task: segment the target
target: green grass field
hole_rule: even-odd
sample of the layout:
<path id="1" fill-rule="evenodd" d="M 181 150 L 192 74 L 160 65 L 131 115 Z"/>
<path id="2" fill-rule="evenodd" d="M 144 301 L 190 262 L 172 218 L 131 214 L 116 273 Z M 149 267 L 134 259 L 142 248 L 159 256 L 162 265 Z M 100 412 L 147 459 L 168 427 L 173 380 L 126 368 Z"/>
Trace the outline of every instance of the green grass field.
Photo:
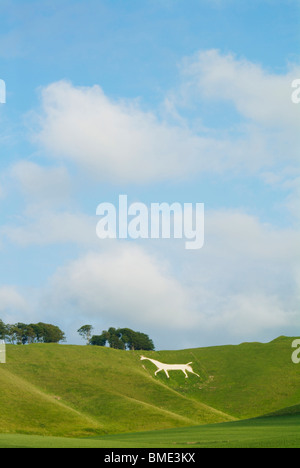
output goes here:
<path id="1" fill-rule="evenodd" d="M 300 413 L 300 367 L 291 362 L 291 345 L 293 338 L 281 337 L 269 343 L 246 343 L 236 346 L 225 346 L 176 351 L 149 352 L 144 354 L 163 362 L 182 363 L 193 361 L 193 368 L 201 377 L 192 376 L 188 379 L 179 371 L 171 372 L 169 381 L 163 372 L 154 377 L 155 366 L 148 361 L 140 361 L 140 352 L 126 352 L 107 348 L 65 345 L 37 344 L 25 346 L 7 346 L 7 364 L 0 366 L 0 447 L 128 447 L 229 447 L 274 447 L 300 447 L 299 435 Z M 259 417 L 273 412 L 273 417 Z"/>
<path id="2" fill-rule="evenodd" d="M 0 434 L 0 448 L 6 448 L 131 448 L 169 448 L 173 449 L 184 448 L 188 449 L 201 448 L 300 448 L 300 414 L 282 416 L 208 425 L 174 429 L 113 435 L 107 436 L 83 438 L 72 438 L 10 434 Z"/>

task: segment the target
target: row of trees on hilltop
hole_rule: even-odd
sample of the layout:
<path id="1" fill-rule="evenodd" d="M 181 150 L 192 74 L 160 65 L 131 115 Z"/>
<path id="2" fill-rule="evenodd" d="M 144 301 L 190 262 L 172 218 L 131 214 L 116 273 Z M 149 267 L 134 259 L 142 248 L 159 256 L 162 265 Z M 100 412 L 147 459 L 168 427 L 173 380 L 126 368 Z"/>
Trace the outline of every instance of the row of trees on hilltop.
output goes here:
<path id="1" fill-rule="evenodd" d="M 84 325 L 77 331 L 81 336 L 87 340 L 87 344 L 95 346 L 110 346 L 111 348 L 125 350 L 155 350 L 153 341 L 146 334 L 135 331 L 129 328 L 117 328 L 110 327 L 107 331 L 103 331 L 101 335 L 92 335 L 93 326 L 89 325 Z M 5 324 L 0 318 L 0 340 L 5 340 L 7 343 L 23 345 L 33 343 L 57 343 L 65 341 L 65 334 L 55 325 L 43 323 L 43 322 L 27 324 L 19 322 L 15 324 Z"/>
<path id="2" fill-rule="evenodd" d="M 128 328 L 118 328 L 118 329 L 111 327 L 107 330 L 103 331 L 101 335 L 95 335 L 91 336 L 92 331 L 93 327 L 90 325 L 85 325 L 79 329 L 78 332 L 81 336 L 87 340 L 87 344 L 95 346 L 109 346 L 114 349 L 131 350 L 153 350 L 155 349 L 153 341 L 149 337 L 149 336 L 143 333 L 134 331 Z"/>
<path id="3" fill-rule="evenodd" d="M 65 340 L 65 334 L 57 326 L 40 322 L 36 324 L 25 324 L 19 322 L 15 324 L 5 324 L 0 318 L 0 339 L 4 340 L 9 343 L 14 344 L 24 344 L 22 345 L 33 343 L 58 343 Z"/>

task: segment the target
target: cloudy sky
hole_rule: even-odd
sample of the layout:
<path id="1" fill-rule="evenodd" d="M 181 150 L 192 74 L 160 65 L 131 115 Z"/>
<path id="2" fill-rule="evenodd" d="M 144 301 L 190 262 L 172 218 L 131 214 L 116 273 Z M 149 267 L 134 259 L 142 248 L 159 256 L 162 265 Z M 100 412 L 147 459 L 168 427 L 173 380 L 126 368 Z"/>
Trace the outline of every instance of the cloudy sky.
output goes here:
<path id="1" fill-rule="evenodd" d="M 300 334 L 299 296 L 300 292 L 299 198 L 300 194 L 299 139 L 300 106 L 291 101 L 292 81 L 300 77 L 300 6 L 297 0 L 159 0 L 2 0 L 0 8 L 0 78 L 6 82 L 6 104 L 0 104 L 0 316 L 5 323 L 42 321 L 59 325 L 67 335 L 67 343 L 83 343 L 76 331 L 82 324 L 93 324 L 95 334 L 110 326 L 132 328 L 149 334 L 158 349 L 206 346 L 247 341 L 267 341 L 283 334 L 295 336 Z M 182 239 L 101 240 L 96 236 L 97 206 L 103 202 L 118 204 L 119 194 L 127 194 L 129 203 L 205 203 L 205 244 L 201 250 L 186 250 Z"/>

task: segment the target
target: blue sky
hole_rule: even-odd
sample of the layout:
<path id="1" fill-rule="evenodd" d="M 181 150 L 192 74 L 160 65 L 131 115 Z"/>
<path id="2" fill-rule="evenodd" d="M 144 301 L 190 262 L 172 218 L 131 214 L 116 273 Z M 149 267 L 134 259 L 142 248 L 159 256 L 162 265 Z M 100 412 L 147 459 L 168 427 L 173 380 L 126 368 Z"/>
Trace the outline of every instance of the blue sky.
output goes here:
<path id="1" fill-rule="evenodd" d="M 7 103 L 0 105 L 0 315 L 6 323 L 44 321 L 57 324 L 66 332 L 68 343 L 81 343 L 76 331 L 84 323 L 93 324 L 96 334 L 109 326 L 127 326 L 150 334 L 158 348 L 176 348 L 272 339 L 281 334 L 299 335 L 299 304 L 300 282 L 299 257 L 299 108 L 290 100 L 292 79 L 300 78 L 300 9 L 298 1 L 262 0 L 197 0 L 81 1 L 53 0 L 32 1 L 2 0 L 0 20 L 0 78 L 7 83 Z M 206 203 L 205 246 L 197 252 L 187 252 L 179 240 L 100 241 L 96 237 L 96 207 L 103 201 L 116 203 L 121 193 L 128 194 L 129 201 Z"/>

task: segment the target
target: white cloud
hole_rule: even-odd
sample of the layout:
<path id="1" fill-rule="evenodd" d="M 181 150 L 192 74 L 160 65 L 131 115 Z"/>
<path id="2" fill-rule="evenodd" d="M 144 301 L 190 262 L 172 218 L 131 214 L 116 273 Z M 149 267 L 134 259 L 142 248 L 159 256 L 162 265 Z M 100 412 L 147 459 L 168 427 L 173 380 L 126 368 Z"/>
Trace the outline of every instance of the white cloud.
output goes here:
<path id="1" fill-rule="evenodd" d="M 238 336 L 242 339 L 248 335 L 254 338 L 256 334 L 261 334 L 262 330 L 277 330 L 284 329 L 291 324 L 291 318 L 294 319 L 294 313 L 291 317 L 285 305 L 276 294 L 273 296 L 261 293 L 255 293 L 249 294 L 245 293 L 243 294 L 238 294 L 228 297 L 223 306 L 222 314 L 213 322 L 215 326 L 224 328 L 233 335 Z"/>
<path id="2" fill-rule="evenodd" d="M 0 286 L 0 318 L 6 323 L 13 323 L 16 321 L 21 321 L 21 317 L 22 317 L 31 309 L 26 299 L 19 293 L 15 287 L 11 286 Z"/>
<path id="3" fill-rule="evenodd" d="M 275 172 L 267 172 L 262 174 L 262 178 L 266 184 L 267 184 L 273 188 L 271 189 L 280 191 L 283 195 L 282 200 L 279 205 L 279 208 L 284 209 L 285 213 L 289 213 L 291 215 L 291 219 L 293 223 L 296 227 L 299 227 L 300 215 L 300 172 L 299 167 L 290 167 L 288 166 L 284 168 Z"/>
<path id="4" fill-rule="evenodd" d="M 141 110 L 136 101 L 121 101 L 115 102 L 107 97 L 99 86 L 88 88 L 75 87 L 69 83 L 63 81 L 50 85 L 42 91 L 42 109 L 39 118 L 39 128 L 34 135 L 35 139 L 48 154 L 64 161 L 71 161 L 100 180 L 119 182 L 134 182 L 138 184 L 146 182 L 181 178 L 203 172 L 211 171 L 217 173 L 228 170 L 255 170 L 273 162 L 272 146 L 263 133 L 249 127 L 246 133 L 222 138 L 213 134 L 191 131 L 186 124 L 180 123 L 175 125 L 158 119 L 155 114 Z M 237 77 L 233 74 L 228 79 L 228 83 L 234 88 Z M 244 112 L 243 105 L 240 112 Z"/>
<path id="5" fill-rule="evenodd" d="M 300 75 L 300 67 L 295 65 L 285 74 L 274 74 L 265 70 L 258 64 L 253 63 L 245 59 L 239 59 L 232 54 L 222 55 L 217 49 L 201 52 L 190 58 L 185 60 L 183 68 L 184 75 L 187 81 L 185 85 L 186 93 L 190 92 L 195 98 L 197 94 L 213 100 L 226 100 L 231 101 L 242 116 L 266 127 L 273 127 L 297 131 L 300 114 L 299 106 L 294 105 L 291 100 L 292 90 L 292 81 Z"/>
<path id="6" fill-rule="evenodd" d="M 300 259 L 299 231 L 291 229 L 277 229 L 267 224 L 262 223 L 256 218 L 243 213 L 226 211 L 209 212 L 206 217 L 206 243 L 200 254 L 201 262 L 191 259 L 194 269 L 197 268 L 199 279 L 203 278 L 210 279 L 207 284 L 216 297 L 231 297 L 242 294 L 246 296 L 259 296 L 263 294 L 269 297 L 278 297 L 281 303 L 285 305 L 287 311 L 295 306 L 295 295 L 296 291 L 295 272 Z"/>
<path id="7" fill-rule="evenodd" d="M 256 218 L 239 212 L 217 211 L 206 215 L 206 243 L 202 250 L 195 252 L 185 251 L 179 241 L 162 242 L 158 240 L 137 245 L 130 242 L 104 241 L 101 252 L 95 250 L 60 268 L 42 292 L 42 308 L 51 311 L 59 311 L 60 318 L 88 321 L 99 326 L 99 333 L 102 326 L 127 326 L 140 329 L 150 333 L 158 347 L 200 346 L 205 344 L 258 340 L 264 336 L 274 337 L 300 327 L 298 310 L 299 296 L 299 235 L 297 231 L 278 229 L 260 223 Z"/>
<path id="8" fill-rule="evenodd" d="M 299 310 L 299 269 L 300 255 L 299 232 L 293 229 L 277 229 L 267 224 L 262 223 L 254 217 L 244 213 L 227 210 L 206 212 L 206 241 L 202 250 L 192 255 L 185 251 L 175 251 L 174 246 L 164 246 L 163 251 L 166 257 L 171 257 L 174 276 L 184 287 L 193 310 L 197 310 L 197 322 L 189 331 L 189 338 L 196 346 L 198 342 L 211 343 L 218 339 L 225 343 L 242 340 L 258 340 L 264 336 L 274 337 L 280 334 L 288 333 L 300 326 Z"/>
<path id="9" fill-rule="evenodd" d="M 112 101 L 99 86 L 89 87 L 75 87 L 71 83 L 63 81 L 52 84 L 42 90 L 42 106 L 38 121 L 39 125 L 34 137 L 49 154 L 65 161 L 71 161 L 101 180 L 139 183 L 184 177 L 192 174 L 210 171 L 218 173 L 229 170 L 247 170 L 256 171 L 279 162 L 298 158 L 299 150 L 298 126 L 300 107 L 293 104 L 291 100 L 292 89 L 291 84 L 296 75 L 300 73 L 300 67 L 294 66 L 285 74 L 276 74 L 265 71 L 260 65 L 236 57 L 231 54 L 223 55 L 214 49 L 197 54 L 185 60 L 182 69 L 183 84 L 166 96 L 167 115 L 171 118 L 162 121 L 154 113 L 142 110 L 136 100 Z M 240 117 L 239 125 L 233 130 L 230 123 L 225 132 L 218 132 L 200 126 L 198 130 L 190 127 L 180 114 L 179 110 L 204 98 L 212 103 L 227 100 L 235 107 Z M 199 106 L 198 119 L 203 117 Z"/>
<path id="10" fill-rule="evenodd" d="M 189 329 L 197 318 L 189 309 L 189 299 L 179 282 L 174 279 L 165 265 L 139 247 L 128 244 L 120 244 L 116 243 L 104 253 L 91 252 L 64 267 L 59 269 L 52 279 L 47 293 L 44 298 L 44 302 L 50 307 L 85 316 L 92 320 L 101 320 L 105 322 L 117 323 L 121 326 L 144 327 L 158 329 L 163 327 L 167 334 L 168 330 L 181 329 Z"/>
<path id="11" fill-rule="evenodd" d="M 35 163 L 23 160 L 14 164 L 8 171 L 10 176 L 25 196 L 27 198 L 36 205 L 41 204 L 44 206 L 58 202 L 65 202 L 69 198 L 71 190 L 71 179 L 66 168 L 62 167 L 49 167 L 41 166 Z"/>
<path id="12" fill-rule="evenodd" d="M 21 215 L 19 212 L 16 216 L 10 217 L 8 222 L 0 225 L 0 234 L 19 246 L 59 244 L 63 243 L 88 244 L 95 244 L 97 239 L 95 233 L 96 217 L 79 212 L 74 207 L 74 202 L 71 197 L 73 180 L 65 167 L 45 167 L 29 161 L 18 161 L 5 172 L 6 190 L 9 194 L 16 193 L 24 198 L 25 207 Z"/>
<path id="13" fill-rule="evenodd" d="M 198 51 L 194 56 L 186 58 L 181 64 L 182 80 L 181 85 L 170 93 L 169 100 L 177 113 L 191 106 L 198 111 L 198 116 L 203 118 L 202 127 L 205 123 L 205 114 L 201 116 L 201 108 L 210 105 L 210 110 L 215 112 L 217 125 L 217 130 L 207 129 L 208 134 L 216 135 L 229 134 L 232 145 L 237 144 L 243 152 L 236 157 L 231 150 L 229 161 L 235 161 L 233 168 L 237 175 L 243 171 L 244 175 L 250 173 L 258 175 L 262 172 L 272 172 L 275 168 L 280 172 L 283 165 L 291 164 L 299 168 L 300 139 L 299 134 L 300 106 L 293 103 L 291 98 L 293 89 L 292 84 L 293 80 L 300 75 L 300 66 L 296 64 L 289 64 L 287 72 L 275 73 L 265 69 L 259 64 L 237 57 L 233 54 L 223 54 L 217 50 Z M 227 102 L 227 109 L 220 105 Z M 236 109 L 236 115 L 232 114 L 232 109 Z"/>
<path id="14" fill-rule="evenodd" d="M 96 230 L 96 217 L 91 216 L 80 213 L 62 212 L 57 212 L 45 209 L 41 211 L 28 209 L 28 213 L 26 213 L 18 221 L 18 225 L 6 225 L 1 227 L 0 232 L 12 242 L 23 247 L 31 245 L 43 245 L 69 243 L 84 245 L 92 245 L 97 243 Z"/>
<path id="15" fill-rule="evenodd" d="M 295 175 L 294 177 L 291 176 L 287 179 L 286 179 L 282 185 L 285 189 L 289 190 L 289 194 L 286 199 L 284 203 L 285 207 L 289 210 L 298 226 L 300 221 L 300 176 Z"/>
<path id="16" fill-rule="evenodd" d="M 43 115 L 41 119 L 41 130 L 38 136 L 38 140 L 50 153 L 67 160 L 71 160 L 92 173 L 102 180 L 133 181 L 139 183 L 145 181 L 178 176 L 189 172 L 190 160 L 195 158 L 197 152 L 201 154 L 206 141 L 197 140 L 186 129 L 170 127 L 166 124 L 159 123 L 153 114 L 142 112 L 134 102 L 113 102 L 105 95 L 98 85 L 91 88 L 77 88 L 66 82 L 59 82 L 51 85 L 43 90 L 42 97 Z"/>

